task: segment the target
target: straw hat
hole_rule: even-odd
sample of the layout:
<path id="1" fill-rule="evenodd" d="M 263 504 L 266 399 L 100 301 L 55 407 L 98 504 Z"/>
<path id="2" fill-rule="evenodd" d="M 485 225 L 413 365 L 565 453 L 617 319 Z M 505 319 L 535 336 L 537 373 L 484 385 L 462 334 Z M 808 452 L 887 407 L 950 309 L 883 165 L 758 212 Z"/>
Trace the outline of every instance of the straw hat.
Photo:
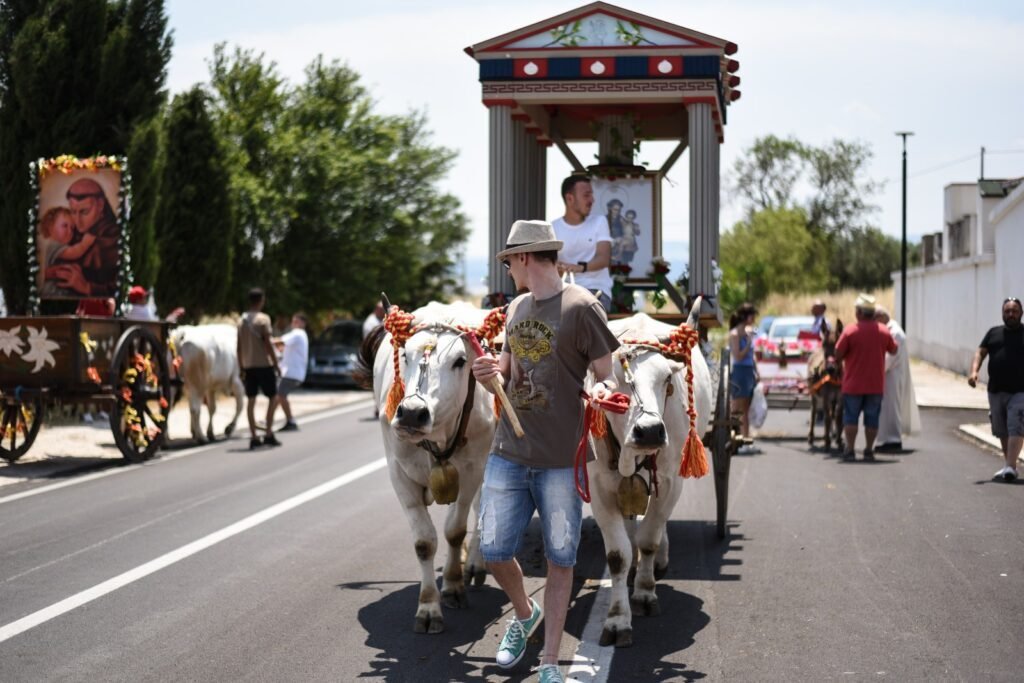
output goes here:
<path id="1" fill-rule="evenodd" d="M 876 299 L 874 296 L 864 293 L 860 293 L 855 302 L 855 308 L 869 312 L 873 312 L 876 306 Z"/>
<path id="2" fill-rule="evenodd" d="M 505 249 L 497 253 L 496 257 L 499 261 L 510 255 L 521 253 L 544 251 L 559 251 L 563 246 L 563 242 L 558 240 L 551 223 L 535 220 L 518 220 L 512 226 L 507 241 Z"/>

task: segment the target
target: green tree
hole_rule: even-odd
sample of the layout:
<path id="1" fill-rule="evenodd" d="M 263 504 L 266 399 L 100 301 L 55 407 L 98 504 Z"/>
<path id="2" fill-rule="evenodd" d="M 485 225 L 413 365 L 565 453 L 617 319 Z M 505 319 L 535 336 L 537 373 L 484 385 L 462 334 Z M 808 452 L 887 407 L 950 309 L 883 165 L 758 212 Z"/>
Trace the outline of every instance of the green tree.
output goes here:
<path id="1" fill-rule="evenodd" d="M 771 292 L 793 293 L 823 290 L 828 285 L 830 260 L 827 242 L 807 229 L 807 217 L 802 209 L 767 209 L 755 212 L 749 219 L 736 223 L 731 230 L 722 236 L 721 253 L 725 278 L 732 288 L 730 297 L 737 297 L 738 291 L 744 291 L 741 300 L 761 301 Z"/>
<path id="2" fill-rule="evenodd" d="M 864 143 L 835 140 L 821 148 L 808 145 L 794 138 L 783 139 L 771 135 L 758 139 L 735 163 L 733 169 L 735 191 L 744 202 L 748 215 L 764 209 L 804 209 L 808 229 L 830 237 L 840 236 L 856 229 L 868 227 L 866 218 L 878 208 L 869 202 L 882 185 L 865 178 L 866 167 L 872 157 L 871 148 Z"/>
<path id="3" fill-rule="evenodd" d="M 0 192 L 5 199 L 0 205 L 0 282 L 12 311 L 24 311 L 28 294 L 25 217 L 34 198 L 29 195 L 28 165 L 33 159 L 67 153 L 81 156 L 127 153 L 136 126 L 156 115 L 166 98 L 163 89 L 172 44 L 162 0 L 8 0 L 0 3 Z M 135 179 L 141 182 L 148 171 L 144 163 Z"/>
<path id="4" fill-rule="evenodd" d="M 163 120 L 159 115 L 136 127 L 128 149 L 132 178 L 132 211 L 130 223 L 130 240 L 134 281 L 148 288 L 155 284 L 159 266 L 159 249 L 157 243 L 157 220 L 164 159 Z"/>
<path id="5" fill-rule="evenodd" d="M 900 269 L 901 253 L 901 244 L 899 240 L 883 233 L 876 228 L 859 228 L 833 241 L 831 260 L 832 288 L 861 288 L 870 290 L 892 286 L 891 273 Z"/>
<path id="6" fill-rule="evenodd" d="M 168 112 L 166 131 L 167 146 L 158 216 L 160 263 L 156 284 L 163 303 L 169 307 L 184 306 L 190 319 L 196 320 L 205 314 L 220 313 L 231 307 L 226 299 L 231 277 L 234 225 L 225 156 L 207 108 L 208 97 L 201 86 L 196 87 L 175 97 Z"/>
<path id="7" fill-rule="evenodd" d="M 374 113 L 372 101 L 355 72 L 341 64 L 316 58 L 306 69 L 303 82 L 295 87 L 283 81 L 263 56 L 237 49 L 231 54 L 218 45 L 211 67 L 214 121 L 228 148 L 233 199 L 240 221 L 235 286 L 232 293 L 239 305 L 247 287 L 260 284 L 268 289 L 270 313 L 334 309 L 363 314 L 385 289 L 394 301 L 407 308 L 450 295 L 455 287 L 455 254 L 468 235 L 467 221 L 454 197 L 438 191 L 436 184 L 448 171 L 455 154 L 431 145 L 423 115 L 386 116 Z"/>

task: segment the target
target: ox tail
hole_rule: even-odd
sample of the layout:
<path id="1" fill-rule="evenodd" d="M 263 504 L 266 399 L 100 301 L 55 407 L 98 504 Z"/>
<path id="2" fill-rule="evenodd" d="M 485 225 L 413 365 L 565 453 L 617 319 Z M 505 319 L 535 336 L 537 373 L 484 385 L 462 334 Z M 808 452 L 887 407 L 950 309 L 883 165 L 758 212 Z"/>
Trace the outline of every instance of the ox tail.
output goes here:
<path id="1" fill-rule="evenodd" d="M 353 378 L 362 389 L 371 389 L 373 385 L 374 359 L 386 333 L 387 333 L 383 325 L 378 325 L 363 341 L 360 347 L 357 366 L 353 374 Z"/>
<path id="2" fill-rule="evenodd" d="M 701 308 L 703 297 L 698 295 L 695 299 L 691 307 L 687 321 L 687 325 L 694 329 L 698 329 Z"/>

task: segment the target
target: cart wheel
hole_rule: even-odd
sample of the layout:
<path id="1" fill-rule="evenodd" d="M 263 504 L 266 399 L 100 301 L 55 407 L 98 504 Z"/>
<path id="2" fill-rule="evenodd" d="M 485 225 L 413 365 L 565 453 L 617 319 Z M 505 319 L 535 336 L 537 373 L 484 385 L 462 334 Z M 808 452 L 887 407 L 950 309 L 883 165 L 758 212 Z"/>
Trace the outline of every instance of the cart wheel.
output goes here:
<path id="1" fill-rule="evenodd" d="M 116 397 L 110 416 L 111 429 L 117 446 L 127 460 L 136 463 L 149 459 L 158 451 L 165 438 L 167 416 L 170 408 L 170 378 L 164 345 L 148 330 L 139 326 L 132 326 L 122 334 L 115 349 L 111 366 L 110 382 Z"/>
<path id="2" fill-rule="evenodd" d="M 730 465 L 733 447 L 734 427 L 730 409 L 729 383 L 730 377 L 728 350 L 723 350 L 722 354 L 714 420 L 714 427 L 712 441 L 713 463 L 717 509 L 717 534 L 720 539 L 725 539 L 727 532 L 727 519 Z"/>
<path id="3" fill-rule="evenodd" d="M 37 435 L 43 420 L 44 410 L 42 401 L 39 397 L 19 400 L 10 395 L 2 395 L 0 399 L 0 457 L 11 463 L 16 461 L 29 450 Z"/>

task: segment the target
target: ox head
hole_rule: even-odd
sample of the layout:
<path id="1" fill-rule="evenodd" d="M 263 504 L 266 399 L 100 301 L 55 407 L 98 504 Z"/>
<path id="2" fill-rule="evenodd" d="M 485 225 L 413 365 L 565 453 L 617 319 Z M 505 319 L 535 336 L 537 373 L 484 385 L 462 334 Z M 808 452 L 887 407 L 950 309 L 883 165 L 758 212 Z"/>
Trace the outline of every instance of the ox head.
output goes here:
<path id="1" fill-rule="evenodd" d="M 400 354 L 400 363 L 405 392 L 390 423 L 396 435 L 404 441 L 415 443 L 425 440 L 436 444 L 443 449 L 455 436 L 469 388 L 471 357 L 468 347 L 459 330 L 446 325 L 430 325 L 417 331 L 407 339 Z"/>
<path id="2" fill-rule="evenodd" d="M 685 399 L 685 364 L 667 358 L 655 348 L 639 345 L 627 345 L 617 349 L 613 356 L 613 367 L 619 391 L 630 397 L 629 408 L 625 414 L 617 415 L 610 412 L 606 414 L 612 430 L 621 445 L 618 465 L 620 474 L 625 477 L 632 475 L 644 458 L 650 455 L 656 456 L 669 445 L 672 429 L 686 433 L 686 416 L 682 406 Z"/>

